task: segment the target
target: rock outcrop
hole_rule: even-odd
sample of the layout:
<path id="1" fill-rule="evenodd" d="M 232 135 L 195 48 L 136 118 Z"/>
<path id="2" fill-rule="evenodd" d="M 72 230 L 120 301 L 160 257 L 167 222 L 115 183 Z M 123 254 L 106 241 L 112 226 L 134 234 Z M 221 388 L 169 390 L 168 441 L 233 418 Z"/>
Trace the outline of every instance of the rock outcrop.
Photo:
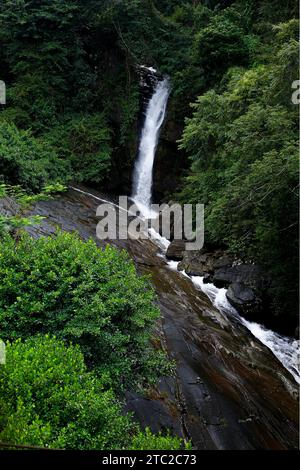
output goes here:
<path id="1" fill-rule="evenodd" d="M 252 288 L 248 287 L 242 282 L 233 282 L 229 287 L 226 293 L 226 296 L 229 302 L 239 311 L 242 316 L 249 318 L 249 317 L 253 318 L 258 315 L 261 309 L 261 301 Z"/>
<path id="2" fill-rule="evenodd" d="M 229 287 L 230 284 L 235 283 L 244 283 L 247 287 L 258 288 L 263 284 L 262 271 L 260 267 L 256 265 L 250 264 L 239 264 L 232 266 L 225 266 L 221 267 L 214 272 L 213 279 L 213 283 L 218 287 Z"/>
<path id="3" fill-rule="evenodd" d="M 0 199 L 0 215 L 5 216 L 12 216 L 16 215 L 19 209 L 19 207 L 15 200 L 13 198 L 9 197 L 5 197 Z"/>
<path id="4" fill-rule="evenodd" d="M 185 251 L 185 241 L 183 240 L 173 240 L 170 244 L 167 250 L 166 254 L 166 258 L 170 260 L 181 261 L 183 258 Z"/>
<path id="5" fill-rule="evenodd" d="M 251 320 L 258 320 L 266 310 L 263 300 L 263 295 L 267 282 L 261 269 L 258 265 L 241 263 L 226 251 L 207 246 L 197 251 L 185 251 L 184 241 L 173 240 L 170 244 L 166 255 L 167 259 L 179 261 L 178 270 L 183 271 L 192 276 L 199 276 L 203 277 L 205 283 L 213 283 L 216 287 L 223 288 L 228 288 L 226 296 L 231 305 L 238 310 L 241 315 Z"/>
<path id="6" fill-rule="evenodd" d="M 215 251 L 211 251 L 204 248 L 198 251 L 185 251 L 181 262 L 178 267 L 179 270 L 184 270 L 188 275 L 203 276 L 209 274 L 213 274 L 217 269 L 222 268 L 230 267 L 234 261 L 232 257 L 223 251 L 219 250 Z"/>

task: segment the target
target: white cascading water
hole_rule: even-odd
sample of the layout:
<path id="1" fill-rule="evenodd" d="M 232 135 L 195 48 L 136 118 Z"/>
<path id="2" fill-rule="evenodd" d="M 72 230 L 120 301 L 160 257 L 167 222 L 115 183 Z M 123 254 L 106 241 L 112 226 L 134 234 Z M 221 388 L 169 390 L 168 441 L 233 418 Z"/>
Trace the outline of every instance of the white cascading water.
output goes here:
<path id="1" fill-rule="evenodd" d="M 146 115 L 140 141 L 138 157 L 135 166 L 133 180 L 133 190 L 132 199 L 139 209 L 144 217 L 151 217 L 151 210 L 150 212 L 152 189 L 152 176 L 155 153 L 159 136 L 159 132 L 165 116 L 166 109 L 169 93 L 169 82 L 166 77 L 164 80 L 158 82 L 146 110 Z"/>

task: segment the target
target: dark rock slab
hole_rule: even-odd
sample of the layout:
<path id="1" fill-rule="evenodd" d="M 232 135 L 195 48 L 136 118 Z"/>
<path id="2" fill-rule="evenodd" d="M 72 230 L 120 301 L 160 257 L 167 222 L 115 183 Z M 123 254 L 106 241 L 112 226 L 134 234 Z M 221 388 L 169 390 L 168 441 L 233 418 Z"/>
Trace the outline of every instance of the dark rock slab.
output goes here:
<path id="1" fill-rule="evenodd" d="M 182 261 L 178 267 L 179 270 L 185 270 L 186 273 L 190 275 L 201 276 L 205 276 L 205 274 L 212 274 L 217 269 L 228 267 L 230 267 L 234 261 L 232 257 L 223 251 L 221 250 L 212 251 L 208 251 L 204 248 L 197 251 L 185 251 Z"/>
<path id="2" fill-rule="evenodd" d="M 256 265 L 248 264 L 241 264 L 236 266 L 222 267 L 217 269 L 213 276 L 213 283 L 218 287 L 229 287 L 230 284 L 235 283 L 244 283 L 247 287 L 258 288 L 262 285 L 263 280 L 262 277 L 262 272 L 261 268 Z"/>
<path id="3" fill-rule="evenodd" d="M 185 248 L 185 243 L 187 243 L 183 240 L 173 240 L 170 244 L 167 250 L 166 254 L 166 258 L 170 260 L 172 260 L 179 261 L 183 259 Z"/>
<path id="4" fill-rule="evenodd" d="M 19 205 L 11 198 L 9 197 L 5 197 L 0 199 L 0 215 L 5 216 L 12 216 L 16 215 L 19 209 Z"/>
<path id="5" fill-rule="evenodd" d="M 162 377 L 159 382 L 157 389 L 153 389 L 148 396 L 143 396 L 131 391 L 127 391 L 125 395 L 126 402 L 125 411 L 132 412 L 136 420 L 140 423 L 142 428 L 149 427 L 153 433 L 165 432 L 169 430 L 173 434 L 184 438 L 185 436 L 182 429 L 181 416 L 181 410 L 178 409 L 176 403 L 177 386 L 176 379 L 169 377 Z"/>
<path id="6" fill-rule="evenodd" d="M 229 287 L 226 293 L 226 296 L 229 302 L 238 310 L 240 314 L 247 317 L 250 315 L 254 316 L 255 312 L 259 312 L 261 305 L 260 301 L 253 290 L 249 287 L 245 286 L 245 284 L 239 282 L 237 283 L 232 283 Z"/>

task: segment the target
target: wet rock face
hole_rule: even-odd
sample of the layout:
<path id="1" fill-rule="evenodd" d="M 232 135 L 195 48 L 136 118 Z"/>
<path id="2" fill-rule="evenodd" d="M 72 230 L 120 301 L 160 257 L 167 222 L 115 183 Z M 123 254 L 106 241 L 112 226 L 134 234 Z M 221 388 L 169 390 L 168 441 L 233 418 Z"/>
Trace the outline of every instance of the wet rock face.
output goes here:
<path id="1" fill-rule="evenodd" d="M 176 113 L 176 106 L 175 101 L 172 96 L 172 87 L 171 90 L 171 94 L 168 101 L 167 110 L 164 122 L 162 126 L 154 163 L 153 174 L 153 197 L 155 202 L 166 200 L 167 197 L 175 193 L 180 184 L 180 182 L 185 171 L 189 166 L 189 161 L 184 151 L 178 148 L 178 142 L 181 138 L 184 126 L 184 122 L 178 121 L 178 117 Z"/>
<path id="2" fill-rule="evenodd" d="M 235 282 L 230 285 L 226 293 L 227 300 L 241 313 L 241 315 L 246 317 L 255 315 L 255 313 L 259 314 L 260 310 L 260 299 L 258 299 L 253 290 L 249 287 L 245 286 L 245 284 L 241 282 Z"/>
<path id="3" fill-rule="evenodd" d="M 164 122 L 161 129 L 159 141 L 155 157 L 153 171 L 153 185 L 152 189 L 153 197 L 153 202 L 160 203 L 166 195 L 173 193 L 176 189 L 182 176 L 183 169 L 188 167 L 188 160 L 182 157 L 182 152 L 179 151 L 177 141 L 181 136 L 183 129 L 183 124 L 178 124 L 176 117 L 172 108 L 172 97 L 170 97 Z M 137 134 L 140 135 L 142 130 L 145 118 L 145 114 L 149 101 L 158 82 L 164 78 L 160 73 L 148 67 L 140 66 L 136 70 L 139 79 L 140 95 L 140 100 L 139 111 L 137 119 Z M 131 189 L 131 184 L 127 183 L 124 189 L 129 193 Z M 130 183 L 132 178 L 134 162 L 132 162 L 130 177 Z M 135 153 L 138 151 L 139 139 L 137 139 Z"/>
<path id="4" fill-rule="evenodd" d="M 153 202 L 158 203 L 162 201 L 168 195 L 173 194 L 176 190 L 182 177 L 183 171 L 189 167 L 189 163 L 188 159 L 183 151 L 178 149 L 178 141 L 181 137 L 184 126 L 183 120 L 178 121 L 175 102 L 172 98 L 172 88 L 171 95 L 168 102 L 166 116 L 162 126 L 154 163 L 153 174 Z M 122 148 L 121 153 L 116 156 L 117 166 L 112 170 L 111 182 L 108 188 L 112 193 L 116 191 L 130 193 L 131 189 L 134 160 L 133 156 L 138 152 L 139 139 L 134 139 L 130 144 L 130 148 L 126 149 Z M 140 135 L 144 122 L 146 109 L 157 82 L 164 78 L 160 73 L 148 67 L 142 66 L 138 66 L 135 70 L 140 89 L 140 99 L 139 110 L 135 124 L 136 130 L 135 135 Z M 119 131 L 120 123 L 120 114 L 118 111 L 115 115 L 111 116 L 112 121 L 116 123 L 116 135 Z M 128 168 L 123 166 L 124 156 L 125 152 L 126 161 L 130 163 Z M 122 172 L 117 172 L 120 167 Z M 116 142 L 116 147 L 118 146 L 118 142 Z"/>
<path id="5" fill-rule="evenodd" d="M 185 241 L 183 240 L 173 240 L 169 246 L 166 253 L 166 258 L 170 260 L 173 260 L 178 261 L 182 260 L 185 252 Z"/>
<path id="6" fill-rule="evenodd" d="M 181 262 L 178 267 L 179 270 L 184 270 L 188 275 L 203 276 L 208 274 L 212 274 L 218 269 L 225 268 L 231 266 L 234 261 L 232 257 L 223 251 L 219 250 L 215 251 L 209 251 L 205 248 L 198 251 L 186 251 Z"/>
<path id="7" fill-rule="evenodd" d="M 159 380 L 158 387 L 149 391 L 148 392 L 147 396 L 141 396 L 134 392 L 128 390 L 125 394 L 126 403 L 125 410 L 133 414 L 136 420 L 141 424 L 142 428 L 149 427 L 153 433 L 158 433 L 164 430 L 169 430 L 171 434 L 180 436 L 182 438 L 186 437 L 183 432 L 181 420 L 181 410 L 174 406 L 174 399 L 178 394 L 178 387 L 176 379 L 173 377 L 161 377 Z"/>
<path id="8" fill-rule="evenodd" d="M 139 83 L 141 91 L 141 109 L 144 110 L 148 103 L 153 93 L 155 87 L 158 82 L 163 79 L 162 75 L 156 71 L 144 66 L 141 66 L 136 69 L 139 79 Z"/>
<path id="9" fill-rule="evenodd" d="M 241 264 L 234 266 L 227 266 L 221 267 L 216 270 L 213 276 L 213 283 L 218 287 L 228 287 L 232 283 L 243 283 L 247 286 L 255 288 L 259 288 L 263 283 L 262 272 L 261 268 L 256 265 L 246 264 Z"/>
<path id="10" fill-rule="evenodd" d="M 183 156 L 183 152 L 178 150 L 178 146 L 176 140 L 170 141 L 164 137 L 164 127 L 163 127 L 158 146 L 155 158 L 153 172 L 153 199 L 156 203 L 166 199 L 167 196 L 176 192 L 184 172 L 187 168 L 188 159 Z M 169 126 L 169 121 L 166 121 L 165 126 Z M 168 120 L 168 114 L 166 118 Z"/>

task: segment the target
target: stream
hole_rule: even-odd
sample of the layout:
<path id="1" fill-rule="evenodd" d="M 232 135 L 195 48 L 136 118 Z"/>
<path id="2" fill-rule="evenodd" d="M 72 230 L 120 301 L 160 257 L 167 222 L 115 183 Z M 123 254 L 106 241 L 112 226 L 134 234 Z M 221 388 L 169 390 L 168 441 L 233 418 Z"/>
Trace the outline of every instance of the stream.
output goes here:
<path id="1" fill-rule="evenodd" d="M 109 242 L 120 249 L 126 249 L 133 260 L 139 273 L 150 275 L 157 294 L 157 302 L 161 312 L 161 319 L 156 328 L 154 346 L 165 349 L 175 365 L 175 376 L 160 377 L 158 384 L 146 398 L 132 391 L 126 393 L 126 406 L 143 426 L 150 426 L 154 432 L 167 429 L 178 435 L 192 440 L 193 446 L 198 449 L 298 449 L 298 395 L 299 371 L 297 367 L 297 342 L 279 335 L 259 325 L 245 321 L 228 303 L 223 289 L 218 289 L 211 284 L 204 284 L 201 277 L 189 277 L 184 273 L 177 271 L 177 264 L 166 260 L 164 255 L 168 242 L 156 234 L 155 238 L 143 240 L 113 240 Z M 84 240 L 92 238 L 101 249 L 108 242 L 96 239 L 96 226 L 99 220 L 96 216 L 97 206 L 103 201 L 115 204 L 111 197 L 81 185 L 73 185 L 66 193 L 53 199 L 37 202 L 30 213 L 45 216 L 40 225 L 26 228 L 35 237 L 53 234 L 58 227 L 67 231 L 77 231 Z M 133 200 L 140 205 L 141 213 L 146 216 L 150 208 L 153 164 L 159 133 L 165 114 L 169 90 L 167 80 L 158 82 L 147 108 L 134 176 Z"/>

